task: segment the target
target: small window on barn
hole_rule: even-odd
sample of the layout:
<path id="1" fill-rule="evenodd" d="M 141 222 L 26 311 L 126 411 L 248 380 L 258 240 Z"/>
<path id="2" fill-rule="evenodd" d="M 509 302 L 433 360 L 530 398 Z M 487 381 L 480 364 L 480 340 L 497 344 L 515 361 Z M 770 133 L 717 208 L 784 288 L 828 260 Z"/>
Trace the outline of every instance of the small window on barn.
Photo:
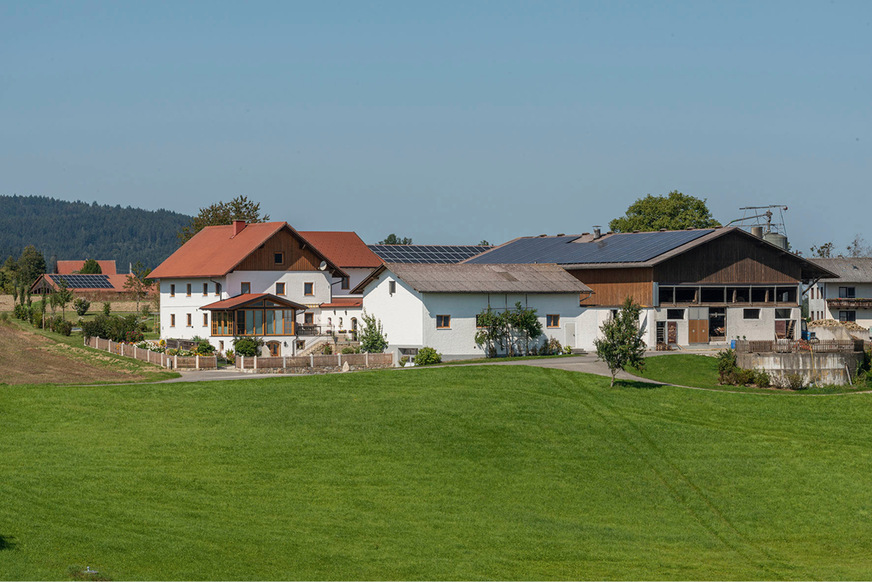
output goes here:
<path id="1" fill-rule="evenodd" d="M 560 318 L 559 314 L 547 314 L 546 317 L 546 324 L 548 328 L 558 328 L 560 325 Z"/>
<path id="2" fill-rule="evenodd" d="M 192 327 L 192 314 L 188 313 L 187 316 L 187 327 Z"/>
<path id="3" fill-rule="evenodd" d="M 276 265 L 280 265 L 284 263 L 284 256 L 283 252 L 275 252 L 274 255 L 274 262 Z"/>
<path id="4" fill-rule="evenodd" d="M 251 286 L 250 282 L 242 282 L 241 285 L 241 294 L 249 294 L 251 291 Z"/>
<path id="5" fill-rule="evenodd" d="M 170 327 L 175 327 L 176 323 L 176 318 L 175 314 L 171 314 L 170 317 Z"/>
<path id="6" fill-rule="evenodd" d="M 205 313 L 203 315 L 203 327 L 208 327 L 208 315 L 209 314 Z"/>
<path id="7" fill-rule="evenodd" d="M 791 319 L 791 314 L 792 310 L 789 308 L 775 308 L 775 319 Z"/>
<path id="8" fill-rule="evenodd" d="M 388 290 L 391 295 L 395 293 L 396 293 L 396 281 L 389 281 L 388 286 Z"/>
<path id="9" fill-rule="evenodd" d="M 437 329 L 450 329 L 450 315 L 436 315 L 436 325 Z"/>
<path id="10" fill-rule="evenodd" d="M 203 289 L 202 293 L 204 297 L 205 296 L 208 294 L 208 283 L 203 283 Z"/>
<path id="11" fill-rule="evenodd" d="M 277 282 L 275 286 L 276 294 L 282 296 L 286 294 L 285 287 L 285 283 L 283 282 Z"/>
<path id="12" fill-rule="evenodd" d="M 174 297 L 175 295 L 175 284 L 171 284 L 170 287 L 170 291 L 169 293 L 171 297 Z"/>
<path id="13" fill-rule="evenodd" d="M 310 296 L 314 295 L 314 283 L 312 282 L 304 282 L 304 295 L 306 296 Z"/>
<path id="14" fill-rule="evenodd" d="M 186 294 L 189 298 L 192 294 L 192 284 L 188 283 L 186 286 Z"/>
<path id="15" fill-rule="evenodd" d="M 683 320 L 685 311 L 684 309 L 667 309 L 667 320 Z"/>
<path id="16" fill-rule="evenodd" d="M 743 319 L 748 320 L 760 320 L 760 315 L 761 309 L 743 309 Z"/>

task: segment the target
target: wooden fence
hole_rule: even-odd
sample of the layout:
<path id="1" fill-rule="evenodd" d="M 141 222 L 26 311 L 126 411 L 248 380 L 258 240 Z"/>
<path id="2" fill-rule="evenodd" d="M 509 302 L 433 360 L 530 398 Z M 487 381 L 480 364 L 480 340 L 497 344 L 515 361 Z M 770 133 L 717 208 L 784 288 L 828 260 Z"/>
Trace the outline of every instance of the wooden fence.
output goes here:
<path id="1" fill-rule="evenodd" d="M 238 369 L 255 371 L 260 370 L 284 370 L 291 369 L 303 371 L 311 371 L 317 369 L 341 369 L 346 363 L 350 369 L 379 368 L 390 367 L 394 366 L 394 355 L 390 353 L 363 353 L 355 354 L 315 355 L 291 357 L 252 357 L 236 356 L 235 364 Z"/>
<path id="2" fill-rule="evenodd" d="M 736 351 L 742 353 L 792 353 L 803 352 L 826 353 L 848 353 L 861 352 L 865 349 L 863 340 L 773 340 L 738 340 L 736 344 Z"/>
<path id="3" fill-rule="evenodd" d="M 168 368 L 183 369 L 217 369 L 217 356 L 172 356 L 139 348 L 134 345 L 116 342 L 106 339 L 93 337 L 85 340 L 85 345 L 97 349 L 110 352 L 118 355 L 135 359 Z"/>

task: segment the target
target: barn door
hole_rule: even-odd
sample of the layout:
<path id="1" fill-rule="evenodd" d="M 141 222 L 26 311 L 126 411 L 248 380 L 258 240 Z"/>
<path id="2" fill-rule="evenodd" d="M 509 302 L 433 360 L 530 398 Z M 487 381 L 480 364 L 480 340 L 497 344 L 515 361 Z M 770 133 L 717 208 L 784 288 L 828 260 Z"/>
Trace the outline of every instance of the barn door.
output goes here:
<path id="1" fill-rule="evenodd" d="M 704 307 L 696 307 L 688 309 L 689 322 L 689 344 L 709 343 L 709 332 L 708 309 Z"/>

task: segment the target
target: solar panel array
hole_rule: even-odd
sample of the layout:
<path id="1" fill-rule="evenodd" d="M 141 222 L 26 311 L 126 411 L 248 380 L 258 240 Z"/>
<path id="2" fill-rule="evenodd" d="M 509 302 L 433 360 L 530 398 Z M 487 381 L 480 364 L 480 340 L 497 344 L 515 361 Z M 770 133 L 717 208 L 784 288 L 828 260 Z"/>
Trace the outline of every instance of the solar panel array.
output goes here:
<path id="1" fill-rule="evenodd" d="M 488 246 L 468 245 L 367 245 L 371 250 L 384 261 L 390 263 L 436 263 L 440 264 L 453 263 L 458 263 L 492 248 Z"/>
<path id="2" fill-rule="evenodd" d="M 647 261 L 712 232 L 712 228 L 697 230 L 615 234 L 596 241 L 584 243 L 572 243 L 579 237 L 571 236 L 526 238 L 517 240 L 469 262 L 494 264 L 501 263 L 554 263 L 566 265 L 573 264 L 612 263 L 631 263 Z"/>
<path id="3" fill-rule="evenodd" d="M 107 275 L 97 274 L 67 274 L 63 275 L 52 275 L 52 279 L 57 283 L 65 282 L 67 287 L 73 289 L 112 289 L 113 287 L 109 280 Z"/>

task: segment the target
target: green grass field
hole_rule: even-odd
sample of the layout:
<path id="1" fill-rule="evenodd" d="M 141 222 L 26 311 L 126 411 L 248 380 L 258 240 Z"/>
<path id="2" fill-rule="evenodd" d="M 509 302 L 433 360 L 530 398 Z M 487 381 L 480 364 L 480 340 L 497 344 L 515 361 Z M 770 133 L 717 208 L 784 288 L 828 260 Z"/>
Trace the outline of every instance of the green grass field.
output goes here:
<path id="1" fill-rule="evenodd" d="M 71 566 L 89 566 L 114 579 L 865 579 L 872 577 L 872 422 L 872 395 L 739 394 L 620 384 L 610 390 L 607 379 L 564 371 L 516 366 L 482 366 L 205 383 L 95 387 L 12 386 L 0 388 L 0 577 L 7 579 L 65 579 Z"/>

